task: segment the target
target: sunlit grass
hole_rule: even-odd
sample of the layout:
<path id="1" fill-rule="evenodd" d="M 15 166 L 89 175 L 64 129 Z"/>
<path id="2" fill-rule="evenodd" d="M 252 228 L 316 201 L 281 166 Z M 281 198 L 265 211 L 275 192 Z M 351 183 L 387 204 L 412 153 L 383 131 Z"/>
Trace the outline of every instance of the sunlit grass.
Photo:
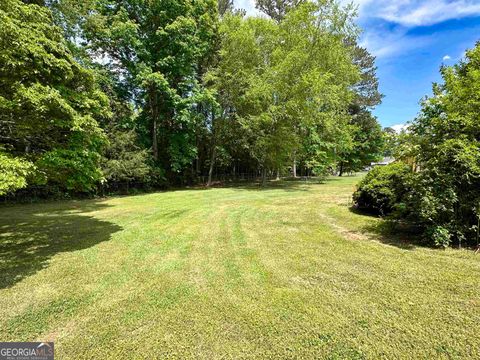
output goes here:
<path id="1" fill-rule="evenodd" d="M 349 211 L 351 193 L 358 176 L 330 180 L 323 183 L 279 182 L 264 190 L 254 186 L 177 191 L 98 200 L 7 206 L 0 207 L 0 341 L 54 340 L 58 359 L 151 358 L 279 358 L 386 359 L 480 358 L 480 256 L 470 251 L 438 250 L 398 244 L 372 232 L 378 219 Z"/>

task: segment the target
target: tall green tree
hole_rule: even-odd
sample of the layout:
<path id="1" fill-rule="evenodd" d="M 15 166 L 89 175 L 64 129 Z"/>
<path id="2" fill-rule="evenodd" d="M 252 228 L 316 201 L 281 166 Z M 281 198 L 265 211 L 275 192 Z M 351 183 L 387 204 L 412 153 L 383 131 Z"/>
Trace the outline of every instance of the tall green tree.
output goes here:
<path id="1" fill-rule="evenodd" d="M 128 184 L 133 181 L 137 182 L 146 183 L 152 182 L 151 155 L 147 149 L 141 146 L 137 130 L 139 125 L 138 112 L 124 91 L 122 84 L 115 83 L 116 77 L 112 75 L 109 71 L 102 66 L 96 65 L 95 67 L 98 75 L 100 87 L 108 97 L 112 116 L 99 123 L 104 131 L 108 140 L 102 151 L 101 168 L 108 186 L 117 183 L 124 183 Z"/>
<path id="2" fill-rule="evenodd" d="M 359 169 L 377 159 L 382 140 L 379 130 L 380 125 L 370 113 L 370 109 L 380 103 L 382 96 L 378 90 L 378 79 L 376 75 L 375 57 L 370 54 L 366 49 L 358 45 L 356 36 L 344 39 L 345 43 L 351 50 L 352 60 L 360 72 L 360 77 L 358 81 L 352 88 L 355 94 L 350 109 L 351 117 L 349 129 L 351 133 L 349 135 L 344 132 L 341 134 L 337 132 L 336 137 L 339 143 L 327 150 L 329 143 L 321 140 L 311 129 L 306 130 L 311 137 L 304 137 L 305 143 L 303 156 L 300 152 L 295 158 L 293 166 L 293 172 L 295 177 L 298 159 L 305 167 L 321 172 L 328 168 L 327 164 L 338 161 L 338 166 L 340 175 L 345 170 Z M 287 0 L 256 0 L 256 7 L 273 19 L 279 22 L 285 19 L 288 12 L 293 10 L 306 1 L 299 0 L 295 1 Z M 328 9 L 334 9 L 339 6 L 335 1 L 320 1 L 321 7 L 320 16 L 330 16 Z M 369 144 L 361 144 L 366 140 Z M 330 156 L 333 148 L 334 156 Z M 341 13 L 337 9 L 337 14 Z"/>
<path id="3" fill-rule="evenodd" d="M 354 64 L 356 65 L 360 72 L 360 80 L 355 84 L 354 89 L 355 96 L 354 101 L 354 106 L 351 110 L 353 113 L 356 109 L 358 112 L 373 108 L 381 103 L 383 96 L 379 90 L 379 80 L 376 74 L 377 68 L 375 63 L 376 57 L 369 53 L 367 49 L 358 45 L 357 41 L 354 39 L 347 42 L 350 44 L 352 51 Z"/>
<path id="4" fill-rule="evenodd" d="M 214 0 L 204 0 L 196 1 L 188 0 L 118 1 L 97 1 L 82 25 L 89 46 L 97 57 L 107 57 L 120 82 L 124 83 L 137 107 L 142 110 L 140 115 L 146 125 L 144 134 L 149 134 L 147 143 L 151 146 L 154 160 L 173 176 L 181 172 L 191 164 L 196 156 L 195 132 L 197 115 L 197 99 L 203 91 L 200 80 L 205 62 L 212 52 L 213 39 L 216 35 L 218 17 L 217 4 Z"/>
<path id="5" fill-rule="evenodd" d="M 356 39 L 352 38 L 346 42 L 351 47 L 353 61 L 360 72 L 360 79 L 353 87 L 354 96 L 349 108 L 351 118 L 349 122 L 351 133 L 351 141 L 348 146 L 341 148 L 338 153 L 338 173 L 340 177 L 346 171 L 358 171 L 381 158 L 385 138 L 381 131 L 381 127 L 376 118 L 371 114 L 371 110 L 380 103 L 383 96 L 379 91 L 379 82 L 376 72 L 375 57 L 368 52 L 365 48 L 359 46 Z"/>
<path id="6" fill-rule="evenodd" d="M 361 170 L 375 161 L 381 159 L 384 148 L 384 136 L 380 125 L 375 117 L 366 109 L 351 109 L 351 118 L 350 123 L 351 127 L 352 141 L 351 147 L 346 149 L 340 154 L 339 165 L 339 176 L 342 176 L 344 172 L 352 172 Z"/>
<path id="7" fill-rule="evenodd" d="M 359 79 L 359 71 L 352 60 L 351 50 L 346 39 L 355 38 L 358 33 L 353 21 L 355 13 L 351 7 L 341 7 L 337 2 L 328 0 L 302 4 L 289 12 L 280 24 L 284 37 L 281 41 L 286 53 L 280 55 L 283 72 L 286 76 L 285 88 L 279 83 L 279 87 L 285 94 L 285 102 L 290 105 L 289 115 L 297 121 L 293 128 L 299 141 L 290 158 L 302 165 L 306 172 L 319 174 L 323 173 L 335 162 L 337 153 L 350 146 L 351 140 L 348 111 L 349 104 L 353 99 L 352 87 Z"/>
<path id="8" fill-rule="evenodd" d="M 387 127 L 383 129 L 383 137 L 384 141 L 383 156 L 386 157 L 393 157 L 397 149 L 398 145 L 398 135 L 396 131 L 392 128 L 391 127 Z"/>
<path id="9" fill-rule="evenodd" d="M 18 0 L 5 0 L 0 3 L 0 96 L 0 136 L 4 152 L 12 161 L 12 166 L 28 163 L 36 166 L 35 181 L 55 183 L 70 190 L 83 191 L 90 190 L 102 177 L 99 165 L 101 147 L 105 141 L 104 133 L 99 127 L 97 121 L 110 116 L 107 98 L 99 89 L 93 72 L 80 65 L 73 57 L 64 39 L 61 29 L 54 25 L 49 8 L 34 4 L 26 4 Z M 23 166 L 22 176 L 26 174 L 26 169 L 33 169 L 33 166 Z"/>
<path id="10" fill-rule="evenodd" d="M 306 137 L 316 137 L 321 140 L 317 143 L 321 150 L 309 153 L 309 161 L 322 151 L 332 153 L 338 136 L 347 130 L 348 116 L 348 105 L 352 98 L 351 88 L 359 79 L 358 71 L 351 58 L 350 49 L 345 44 L 345 39 L 356 34 L 356 29 L 352 23 L 352 13 L 349 8 L 342 8 L 334 2 L 306 3 L 289 12 L 283 21 L 279 23 L 267 19 L 255 18 L 228 17 L 223 21 L 221 61 L 216 72 L 218 91 L 236 119 L 242 124 L 251 155 L 258 163 L 264 172 L 281 168 L 291 161 L 293 154 L 304 151 L 303 142 Z"/>

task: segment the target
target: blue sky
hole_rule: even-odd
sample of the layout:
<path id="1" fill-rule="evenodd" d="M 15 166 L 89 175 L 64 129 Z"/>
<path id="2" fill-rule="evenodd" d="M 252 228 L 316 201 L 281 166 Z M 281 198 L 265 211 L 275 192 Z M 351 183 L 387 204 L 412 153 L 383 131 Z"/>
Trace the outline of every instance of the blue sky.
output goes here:
<path id="1" fill-rule="evenodd" d="M 442 64 L 451 65 L 459 61 L 464 55 L 465 50 L 474 46 L 476 41 L 480 39 L 480 0 L 353 0 L 358 6 L 359 17 L 357 21 L 364 31 L 361 37 L 361 44 L 377 57 L 378 74 L 380 81 L 380 90 L 385 96 L 382 104 L 373 111 L 383 126 L 394 126 L 398 128 L 415 117 L 419 110 L 419 100 L 431 92 L 431 84 L 435 81 L 440 81 L 439 68 Z M 254 0 L 235 0 L 236 7 L 245 9 L 249 15 L 257 14 L 254 5 Z"/>

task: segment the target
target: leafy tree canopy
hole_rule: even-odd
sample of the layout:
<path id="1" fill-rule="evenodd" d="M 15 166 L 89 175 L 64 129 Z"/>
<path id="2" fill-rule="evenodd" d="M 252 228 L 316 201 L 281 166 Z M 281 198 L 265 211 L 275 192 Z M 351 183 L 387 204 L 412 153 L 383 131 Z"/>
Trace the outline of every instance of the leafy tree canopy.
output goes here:
<path id="1" fill-rule="evenodd" d="M 103 177 L 99 169 L 99 151 L 105 140 L 96 120 L 110 116 L 107 105 L 108 100 L 98 87 L 93 73 L 83 67 L 74 59 L 65 42 L 61 29 L 53 24 L 51 12 L 45 7 L 34 4 L 25 4 L 18 0 L 5 0 L 0 3 L 0 103 L 0 136 L 6 152 L 10 158 L 21 158 L 36 165 L 36 181 L 47 181 L 60 184 L 68 189 L 84 191 L 89 189 Z"/>

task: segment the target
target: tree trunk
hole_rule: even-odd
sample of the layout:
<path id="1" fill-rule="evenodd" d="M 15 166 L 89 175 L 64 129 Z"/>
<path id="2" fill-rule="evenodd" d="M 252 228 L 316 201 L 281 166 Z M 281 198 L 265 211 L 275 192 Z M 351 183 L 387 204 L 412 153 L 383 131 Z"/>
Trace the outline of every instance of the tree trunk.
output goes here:
<path id="1" fill-rule="evenodd" d="M 281 170 L 277 169 L 276 176 L 276 180 L 279 181 L 280 179 L 280 171 Z"/>
<path id="2" fill-rule="evenodd" d="M 157 130 L 157 120 L 156 117 L 153 121 L 152 137 L 153 147 L 153 157 L 156 162 L 158 159 L 158 149 Z"/>
<path id="3" fill-rule="evenodd" d="M 154 88 L 151 89 L 150 97 L 150 101 L 152 120 L 152 143 L 153 157 L 156 162 L 158 159 L 158 141 L 157 137 L 158 115 L 157 96 L 156 92 Z"/>
<path id="4" fill-rule="evenodd" d="M 209 168 L 207 185 L 205 186 L 211 186 L 214 167 L 216 156 L 216 145 L 214 140 L 213 147 L 211 154 L 210 164 Z"/>
<path id="5" fill-rule="evenodd" d="M 200 153 L 199 149 L 200 149 L 199 141 L 198 132 L 196 132 L 196 141 L 197 155 L 195 161 L 194 168 L 195 166 L 195 177 L 198 177 L 200 174 Z"/>
<path id="6" fill-rule="evenodd" d="M 266 167 L 263 167 L 262 170 L 262 187 L 265 187 L 266 186 L 267 178 L 267 171 Z"/>
<path id="7" fill-rule="evenodd" d="M 293 177 L 295 178 L 297 177 L 296 164 L 296 159 L 294 156 L 293 163 Z"/>
<path id="8" fill-rule="evenodd" d="M 337 176 L 341 177 L 343 174 L 344 169 L 344 165 L 343 162 L 340 162 L 340 164 L 339 175 Z"/>

